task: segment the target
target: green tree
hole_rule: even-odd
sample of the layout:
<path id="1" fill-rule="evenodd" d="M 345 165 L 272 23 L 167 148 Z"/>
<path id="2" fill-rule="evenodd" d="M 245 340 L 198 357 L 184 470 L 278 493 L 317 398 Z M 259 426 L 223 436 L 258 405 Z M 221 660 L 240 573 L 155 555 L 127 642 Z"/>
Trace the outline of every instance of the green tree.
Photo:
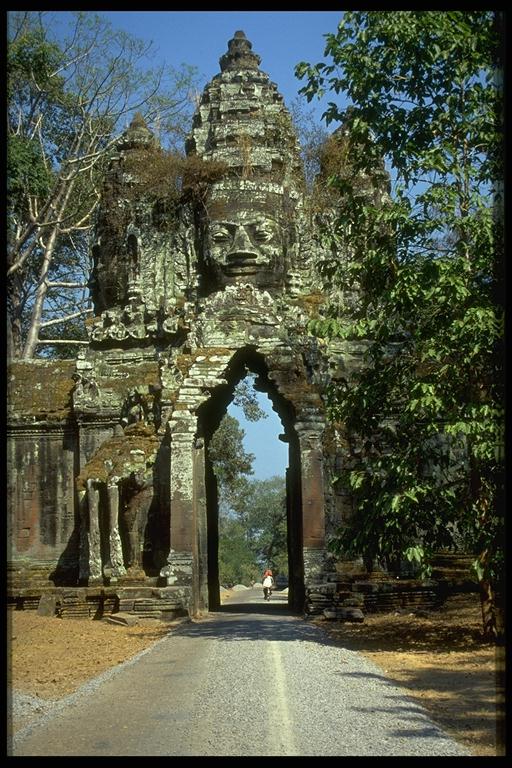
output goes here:
<path id="1" fill-rule="evenodd" d="M 221 499 L 219 519 L 219 570 L 222 583 L 232 583 L 238 581 L 246 584 L 261 579 L 261 573 L 264 567 L 270 567 L 276 573 L 287 575 L 288 567 L 286 509 L 286 492 L 284 478 L 277 476 L 266 480 L 239 478 L 236 487 L 236 492 L 229 496 L 229 504 L 225 497 Z"/>
<path id="2" fill-rule="evenodd" d="M 500 289 L 503 232 L 502 167 L 502 99 L 500 15 L 484 11 L 345 12 L 335 34 L 326 34 L 326 63 L 297 65 L 297 76 L 307 78 L 303 91 L 309 98 L 329 91 L 344 97 L 347 108 L 331 101 L 326 113 L 327 122 L 341 121 L 346 162 L 328 181 L 338 196 L 338 213 L 327 232 L 335 254 L 349 253 L 342 271 L 327 255 L 323 273 L 337 285 L 358 284 L 361 298 L 351 317 L 339 315 L 335 305 L 329 317 L 314 324 L 313 331 L 320 336 L 368 339 L 368 365 L 354 388 L 331 387 L 328 397 L 329 418 L 343 424 L 357 450 L 348 473 L 338 480 L 352 488 L 356 508 L 334 544 L 338 550 L 393 562 L 402 557 L 427 571 L 431 554 L 437 549 L 458 544 L 475 553 L 475 566 L 481 587 L 484 628 L 489 638 L 496 635 L 499 619 L 496 598 L 503 590 L 503 514 L 502 503 L 503 459 L 502 299 Z M 361 194 L 361 178 L 366 180 L 366 190 L 382 187 L 382 158 L 390 164 L 393 184 L 388 195 Z"/>
<path id="3" fill-rule="evenodd" d="M 248 574 L 253 574 L 258 570 L 255 554 L 251 546 L 247 525 L 246 502 L 247 498 L 248 476 L 253 474 L 252 466 L 254 455 L 246 452 L 243 445 L 244 431 L 235 417 L 227 413 L 222 419 L 218 428 L 210 440 L 208 451 L 209 456 L 217 482 L 219 505 L 219 576 L 221 584 L 243 583 L 255 579 L 254 575 L 249 578 Z"/>
<path id="4" fill-rule="evenodd" d="M 287 554 L 286 493 L 284 478 L 276 476 L 267 480 L 252 479 L 254 455 L 245 451 L 243 443 L 245 433 L 235 417 L 226 413 L 210 441 L 208 452 L 218 484 L 219 506 L 219 571 L 221 583 L 226 584 L 239 582 L 247 584 L 260 579 L 263 566 L 270 566 L 277 572 L 286 574 L 288 570 Z M 245 416 L 250 422 L 267 417 L 258 402 L 253 386 L 253 377 L 248 375 L 236 386 L 233 402 L 242 408 Z"/>
<path id="5" fill-rule="evenodd" d="M 288 574 L 287 526 L 285 479 L 281 476 L 276 476 L 263 480 L 253 480 L 248 490 L 248 524 L 254 549 L 257 554 L 258 562 L 263 566 L 271 568 L 275 574 Z"/>
<path id="6" fill-rule="evenodd" d="M 99 185 L 115 139 L 136 111 L 142 111 L 149 125 L 158 121 L 163 136 L 182 135 L 180 120 L 189 117 L 192 108 L 189 93 L 195 73 L 185 66 L 179 71 L 148 66 L 152 50 L 144 42 L 112 28 L 108 22 L 93 13 L 74 13 L 10 12 L 8 18 L 7 85 L 8 107 L 8 306 L 11 355 L 28 359 L 34 356 L 40 340 L 40 330 L 50 325 L 74 321 L 88 311 L 85 273 L 88 264 L 73 265 L 69 258 L 70 251 L 88 253 L 80 246 L 91 226 L 99 197 Z"/>
<path id="7" fill-rule="evenodd" d="M 260 568 L 257 562 L 253 548 L 247 537 L 247 531 L 245 525 L 237 519 L 227 516 L 221 516 L 219 526 L 219 580 L 222 585 L 227 586 L 239 583 L 248 586 L 260 579 Z"/>
<path id="8" fill-rule="evenodd" d="M 223 505 L 228 508 L 233 507 L 246 490 L 247 476 L 253 475 L 253 467 L 254 455 L 245 451 L 243 444 L 245 433 L 236 418 L 227 413 L 222 419 L 216 431 L 211 438 L 208 449 L 209 457 L 212 463 L 218 486 L 219 492 Z M 241 408 L 247 421 L 256 421 L 268 417 L 259 405 L 254 388 L 254 376 L 246 375 L 235 387 L 233 395 L 233 403 Z"/>
<path id="9" fill-rule="evenodd" d="M 213 465 L 216 478 L 222 494 L 230 498 L 237 494 L 238 484 L 243 477 L 253 473 L 252 465 L 255 455 L 246 452 L 243 446 L 244 431 L 240 426 L 238 420 L 227 413 L 221 421 L 209 444 L 209 455 Z"/>

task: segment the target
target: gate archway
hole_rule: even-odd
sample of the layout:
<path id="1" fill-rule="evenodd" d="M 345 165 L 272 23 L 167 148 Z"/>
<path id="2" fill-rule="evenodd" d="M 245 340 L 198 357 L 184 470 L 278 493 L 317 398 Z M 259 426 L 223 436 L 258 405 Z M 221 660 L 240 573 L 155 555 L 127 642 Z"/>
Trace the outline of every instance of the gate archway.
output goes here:
<path id="1" fill-rule="evenodd" d="M 241 379 L 246 367 L 255 372 L 281 418 L 290 448 L 290 462 L 288 480 L 289 545 L 292 575 L 291 605 L 301 611 L 306 586 L 319 580 L 325 563 L 325 525 L 322 433 L 324 425 L 320 398 L 307 379 L 307 371 L 300 355 L 281 345 L 277 350 L 273 346 L 253 344 L 236 349 L 222 348 L 203 348 L 195 354 L 179 390 L 168 426 L 171 436 L 170 496 L 170 551 L 165 569 L 161 571 L 170 586 L 174 586 L 194 614 L 218 605 L 217 588 L 218 580 L 217 551 L 218 545 L 216 496 L 206 458 L 206 444 L 217 427 L 231 399 L 235 385 Z M 210 373 L 205 380 L 206 367 Z"/>
<path id="2" fill-rule="evenodd" d="M 206 579 L 209 610 L 215 610 L 220 607 L 218 554 L 219 548 L 219 518 L 217 482 L 208 453 L 208 446 L 224 415 L 233 397 L 235 386 L 249 373 L 256 375 L 255 388 L 268 396 L 282 424 L 283 433 L 280 437 L 288 446 L 288 466 L 286 472 L 286 516 L 289 586 L 288 603 L 294 610 L 301 610 L 304 602 L 304 568 L 302 552 L 302 518 L 299 441 L 294 426 L 296 415 L 292 404 L 284 398 L 270 378 L 264 356 L 248 346 L 235 354 L 226 371 L 226 383 L 220 385 L 212 392 L 211 396 L 198 410 L 198 437 L 204 441 L 205 452 L 204 469 L 205 474 L 204 485 L 206 501 L 207 555 L 207 573 L 202 575 L 201 582 Z"/>

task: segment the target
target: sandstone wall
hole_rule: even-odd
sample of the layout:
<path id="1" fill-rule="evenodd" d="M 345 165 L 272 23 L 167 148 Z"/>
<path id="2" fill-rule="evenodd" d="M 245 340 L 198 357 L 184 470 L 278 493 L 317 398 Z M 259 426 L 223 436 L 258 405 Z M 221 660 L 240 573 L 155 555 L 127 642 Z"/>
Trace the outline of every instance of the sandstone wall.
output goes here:
<path id="1" fill-rule="evenodd" d="M 75 366 L 75 361 L 39 361 L 17 362 L 8 367 L 7 485 L 8 559 L 16 568 L 29 567 L 34 571 L 42 571 L 58 580 L 63 573 L 77 568 L 78 537 L 75 483 L 78 464 L 78 441 L 77 428 L 71 414 L 71 394 L 74 384 L 72 376 Z"/>

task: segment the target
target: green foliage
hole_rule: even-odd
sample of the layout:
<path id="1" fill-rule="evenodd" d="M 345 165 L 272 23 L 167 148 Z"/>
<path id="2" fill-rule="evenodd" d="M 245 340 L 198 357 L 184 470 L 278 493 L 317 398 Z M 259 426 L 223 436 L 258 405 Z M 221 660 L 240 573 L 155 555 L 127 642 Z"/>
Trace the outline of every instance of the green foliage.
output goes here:
<path id="1" fill-rule="evenodd" d="M 244 430 L 240 426 L 236 418 L 226 413 L 221 421 L 209 444 L 209 457 L 213 464 L 214 471 L 222 493 L 234 496 L 237 491 L 239 481 L 243 476 L 253 474 L 252 463 L 255 455 L 245 452 L 243 445 Z"/>
<path id="2" fill-rule="evenodd" d="M 252 582 L 260 580 L 260 570 L 251 543 L 247 538 L 245 527 L 239 520 L 223 517 L 220 522 L 219 535 L 219 579 L 221 585 L 231 585 L 241 583 L 250 586 Z"/>
<path id="3" fill-rule="evenodd" d="M 267 418 L 267 414 L 262 410 L 259 404 L 254 387 L 254 377 L 249 374 L 236 385 L 233 400 L 234 404 L 242 408 L 245 418 L 249 421 L 253 422 Z"/>
<path id="4" fill-rule="evenodd" d="M 231 505 L 221 504 L 219 519 L 219 566 L 221 583 L 234 583 L 238 581 L 247 584 L 255 580 L 260 581 L 262 570 L 269 566 L 275 573 L 288 574 L 286 510 L 286 492 L 284 478 L 276 476 L 267 480 L 245 479 L 237 484 L 237 494 L 230 496 Z M 234 574 L 238 574 L 237 578 L 230 578 Z M 247 574 L 243 579 L 241 573 Z"/>
<path id="5" fill-rule="evenodd" d="M 339 193 L 338 218 L 326 236 L 335 246 L 322 265 L 325 278 L 339 285 L 358 285 L 360 302 L 351 318 L 338 316 L 335 307 L 310 330 L 323 338 L 359 338 L 369 340 L 367 365 L 354 388 L 331 387 L 327 402 L 330 418 L 345 425 L 354 446 L 353 465 L 342 480 L 353 492 L 356 510 L 333 545 L 337 550 L 390 560 L 407 559 L 426 570 L 433 550 L 458 543 L 476 553 L 480 577 L 497 579 L 502 559 L 502 520 L 496 506 L 502 482 L 503 444 L 503 408 L 502 353 L 503 318 L 498 280 L 502 246 L 503 209 L 496 195 L 502 175 L 502 93 L 496 64 L 499 42 L 495 17 L 492 12 L 345 12 L 336 34 L 326 34 L 328 63 L 299 64 L 296 73 L 307 80 L 303 91 L 309 98 L 327 91 L 346 96 L 350 108 L 343 110 L 332 101 L 326 112 L 327 121 L 341 120 L 351 159 L 344 173 L 334 172 L 329 182 Z M 383 157 L 391 164 L 393 185 L 389 195 L 362 194 L 353 182 L 362 176 L 378 188 Z M 340 248 L 352 256 L 341 271 L 335 255 Z"/>
<path id="6" fill-rule="evenodd" d="M 286 493 L 284 478 L 276 476 L 267 480 L 251 479 L 253 455 L 245 452 L 243 445 L 244 432 L 235 418 L 226 413 L 211 440 L 208 451 L 217 481 L 219 494 L 219 572 L 221 584 L 243 583 L 247 585 L 256 580 L 260 580 L 263 567 L 270 567 L 277 573 L 288 574 L 287 552 Z M 259 406 L 252 390 L 247 384 L 237 388 L 236 399 L 240 405 L 249 410 L 252 420 L 258 416 Z"/>
<path id="7" fill-rule="evenodd" d="M 47 194 L 51 181 L 51 174 L 44 163 L 38 145 L 24 137 L 14 135 L 9 142 L 7 149 L 7 193 L 9 204 L 21 210 L 27 205 L 27 189 L 32 196 L 41 197 Z"/>

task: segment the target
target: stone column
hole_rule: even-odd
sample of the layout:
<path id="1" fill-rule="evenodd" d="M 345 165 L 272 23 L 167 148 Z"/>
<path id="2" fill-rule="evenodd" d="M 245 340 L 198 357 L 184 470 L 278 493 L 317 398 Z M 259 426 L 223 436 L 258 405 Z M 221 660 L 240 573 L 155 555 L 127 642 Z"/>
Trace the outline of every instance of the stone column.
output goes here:
<path id="1" fill-rule="evenodd" d="M 309 422 L 297 423 L 296 428 L 299 440 L 300 450 L 301 478 L 302 524 L 304 568 L 304 580 L 306 585 L 320 579 L 326 554 L 325 545 L 325 529 L 323 452 L 321 440 L 323 423 Z"/>
<path id="2" fill-rule="evenodd" d="M 124 566 L 122 546 L 119 530 L 119 489 L 118 485 L 119 477 L 112 477 L 107 486 L 109 521 L 109 546 L 111 574 L 114 578 L 125 575 L 126 571 Z"/>
<path id="3" fill-rule="evenodd" d="M 89 518 L 88 532 L 87 536 L 89 556 L 89 572 L 88 579 L 89 583 L 102 582 L 101 548 L 100 539 L 99 512 L 99 492 L 97 480 L 87 479 L 87 494 Z"/>
<path id="4" fill-rule="evenodd" d="M 170 550 L 167 560 L 167 564 L 161 571 L 161 575 L 167 578 L 167 585 L 182 588 L 183 594 L 190 596 L 192 588 L 193 555 L 194 529 L 194 472 L 193 463 L 194 437 L 192 431 L 181 431 L 172 434 L 171 445 L 171 461 L 170 484 L 171 505 L 170 512 Z"/>
<path id="5" fill-rule="evenodd" d="M 193 454 L 194 504 L 194 528 L 195 534 L 193 556 L 194 554 L 193 583 L 193 607 L 194 613 L 208 610 L 208 548 L 207 515 L 205 472 L 205 444 L 203 438 L 198 438 L 195 442 Z"/>
<path id="6" fill-rule="evenodd" d="M 80 521 L 79 540 L 79 584 L 88 584 L 90 566 L 89 557 L 88 517 L 88 497 L 86 489 L 78 492 L 79 516 Z"/>

